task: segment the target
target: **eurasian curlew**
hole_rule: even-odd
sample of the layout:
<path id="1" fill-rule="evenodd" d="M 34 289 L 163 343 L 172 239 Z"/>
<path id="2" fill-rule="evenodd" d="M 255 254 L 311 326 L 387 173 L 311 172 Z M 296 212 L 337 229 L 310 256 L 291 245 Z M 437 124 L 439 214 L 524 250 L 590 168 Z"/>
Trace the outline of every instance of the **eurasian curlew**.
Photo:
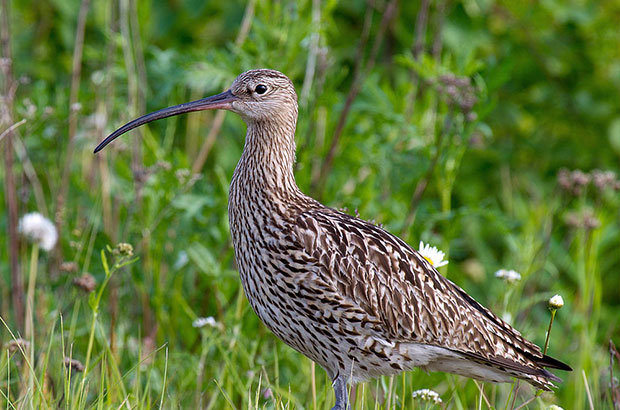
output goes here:
<path id="1" fill-rule="evenodd" d="M 436 269 L 401 239 L 370 223 L 327 207 L 300 192 L 294 177 L 295 145 L 294 137 L 298 113 L 297 96 L 292 82 L 279 71 L 261 69 L 245 72 L 237 77 L 228 91 L 214 96 L 160 110 L 132 121 L 112 133 L 95 149 L 96 153 L 121 134 L 150 121 L 198 110 L 226 109 L 241 115 L 247 126 L 245 145 L 230 186 L 229 209 L 230 228 L 242 284 L 246 295 L 255 312 L 269 329 L 287 344 L 322 366 L 332 379 L 336 400 L 333 410 L 348 409 L 347 385 L 381 375 L 388 375 L 418 367 L 431 371 L 449 372 L 491 382 L 509 382 L 516 377 L 548 391 L 559 379 L 544 368 L 571 370 L 566 364 L 542 354 L 540 348 L 522 337 L 519 332 L 478 303 L 459 287 L 439 274 Z"/>

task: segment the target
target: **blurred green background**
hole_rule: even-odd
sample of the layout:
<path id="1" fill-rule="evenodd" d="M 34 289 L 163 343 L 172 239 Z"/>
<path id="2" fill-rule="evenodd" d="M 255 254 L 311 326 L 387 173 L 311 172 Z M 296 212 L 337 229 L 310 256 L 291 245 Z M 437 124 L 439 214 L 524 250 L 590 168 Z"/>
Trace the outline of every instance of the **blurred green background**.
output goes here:
<path id="1" fill-rule="evenodd" d="M 574 367 L 554 395 L 545 394 L 523 408 L 545 408 L 552 403 L 571 409 L 612 408 L 618 381 L 610 381 L 609 340 L 620 343 L 620 165 L 620 4 L 617 0 L 525 1 L 488 0 L 354 1 L 317 0 L 297 1 L 100 0 L 1 1 L 0 130 L 3 151 L 0 254 L 0 339 L 3 349 L 0 372 L 0 402 L 85 408 L 89 406 L 147 408 L 331 408 L 332 390 L 324 374 L 267 332 L 244 299 L 234 264 L 227 219 L 227 187 L 243 147 L 245 126 L 235 114 L 196 113 L 160 121 L 126 135 L 95 156 L 91 151 L 106 135 L 129 120 L 149 111 L 222 92 L 241 71 L 263 67 L 281 70 L 294 81 L 300 99 L 296 176 L 301 189 L 326 204 L 380 223 L 415 247 L 421 239 L 445 251 L 450 262 L 441 272 L 542 346 L 550 317 L 545 301 L 558 292 L 566 302 L 555 318 L 549 353 Z M 25 363 L 5 346 L 24 328 L 15 278 L 27 285 L 31 245 L 10 232 L 10 201 L 19 216 L 36 210 L 54 221 L 61 237 L 52 252 L 40 254 L 36 287 L 34 347 L 39 388 L 33 398 L 19 398 Z M 481 396 L 472 380 L 417 370 L 401 377 L 374 381 L 357 389 L 355 408 L 412 408 L 411 390 L 430 387 L 440 393 L 444 408 L 475 408 Z M 139 260 L 115 273 L 102 294 L 99 317 L 93 322 L 90 298 L 72 285 L 73 279 L 88 271 L 100 286 L 106 277 L 99 252 L 122 242 L 131 243 Z M 484 385 L 485 396 L 496 408 L 515 408 L 533 396 L 533 390 L 521 383 L 516 403 L 510 397 L 512 386 Z M 78 389 L 84 373 L 69 377 L 62 364 L 63 356 L 85 359 L 91 329 L 95 327 L 88 393 Z M 493 277 L 498 269 L 515 269 L 523 279 L 511 285 Z M 194 319 L 214 316 L 217 327 L 194 328 Z M 11 267 L 11 244 L 15 244 L 17 267 Z"/>

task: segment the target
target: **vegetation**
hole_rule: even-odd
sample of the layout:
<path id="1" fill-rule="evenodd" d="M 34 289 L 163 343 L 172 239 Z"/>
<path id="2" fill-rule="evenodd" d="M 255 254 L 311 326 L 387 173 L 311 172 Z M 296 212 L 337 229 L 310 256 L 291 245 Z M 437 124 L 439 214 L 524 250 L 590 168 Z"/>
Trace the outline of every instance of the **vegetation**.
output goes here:
<path id="1" fill-rule="evenodd" d="M 619 409 L 618 364 L 610 359 L 610 341 L 620 342 L 620 200 L 618 179 L 620 152 L 620 33 L 617 28 L 620 6 L 616 0 L 550 1 L 466 0 L 271 1 L 55 0 L 0 0 L 0 144 L 3 155 L 0 256 L 0 408 L 145 408 L 328 409 L 334 404 L 330 383 L 322 370 L 278 340 L 260 322 L 247 303 L 235 269 L 227 219 L 227 195 L 231 174 L 243 148 L 245 127 L 235 114 L 197 113 L 154 123 L 124 136 L 95 157 L 91 150 L 112 130 L 142 113 L 221 92 L 241 71 L 265 66 L 285 72 L 296 84 L 300 105 L 296 175 L 301 189 L 328 204 L 382 224 L 414 246 L 422 239 L 445 251 L 450 263 L 439 270 L 542 347 L 551 316 L 546 301 L 556 293 L 564 298 L 564 307 L 555 314 L 548 353 L 574 367 L 554 393 L 538 394 L 526 384 L 492 385 L 446 374 L 415 371 L 358 385 L 353 409 L 432 408 L 463 409 L 547 409 L 552 403 L 569 409 Z M 18 235 L 17 219 L 35 210 L 53 221 L 60 237 L 50 252 Z M 522 278 L 512 282 L 493 277 L 498 269 L 517 270 Z M 424 401 L 427 392 L 412 392 L 426 388 L 436 391 L 443 402 Z"/>

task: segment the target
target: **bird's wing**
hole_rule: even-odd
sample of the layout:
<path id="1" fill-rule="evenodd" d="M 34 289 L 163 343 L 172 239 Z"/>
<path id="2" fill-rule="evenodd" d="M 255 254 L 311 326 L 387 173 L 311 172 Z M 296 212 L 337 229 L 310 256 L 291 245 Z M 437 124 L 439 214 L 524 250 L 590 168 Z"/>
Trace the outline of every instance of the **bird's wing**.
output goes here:
<path id="1" fill-rule="evenodd" d="M 374 323 L 379 321 L 383 339 L 391 342 L 420 343 L 444 347 L 463 354 L 475 360 L 481 360 L 516 370 L 540 370 L 542 366 L 562 368 L 562 363 L 543 355 L 539 347 L 523 338 L 519 332 L 476 301 L 455 284 L 439 274 L 433 266 L 401 239 L 370 223 L 334 210 L 324 208 L 308 210 L 300 214 L 295 221 L 294 236 L 306 255 L 318 268 L 323 281 L 330 284 L 331 288 L 351 304 L 362 309 Z"/>

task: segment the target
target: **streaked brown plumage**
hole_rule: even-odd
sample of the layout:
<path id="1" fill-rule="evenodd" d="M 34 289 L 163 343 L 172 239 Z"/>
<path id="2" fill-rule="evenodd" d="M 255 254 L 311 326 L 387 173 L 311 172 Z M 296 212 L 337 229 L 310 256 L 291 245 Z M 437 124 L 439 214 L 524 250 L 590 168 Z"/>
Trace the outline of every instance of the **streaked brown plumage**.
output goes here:
<path id="1" fill-rule="evenodd" d="M 336 394 L 336 409 L 347 409 L 346 383 L 420 367 L 433 371 L 444 371 L 493 382 L 509 382 L 514 377 L 523 379 L 537 387 L 548 390 L 560 379 L 548 372 L 545 367 L 570 370 L 567 365 L 542 354 L 538 346 L 524 339 L 518 331 L 479 304 L 456 285 L 439 274 L 436 269 L 401 239 L 370 223 L 326 207 L 299 191 L 294 178 L 295 145 L 294 136 L 297 118 L 297 97 L 292 82 L 279 71 L 261 69 L 240 74 L 227 92 L 201 100 L 161 110 L 132 121 L 112 134 L 96 148 L 95 153 L 122 133 L 150 121 L 190 111 L 221 108 L 241 114 L 248 127 L 244 151 L 233 175 L 230 189 L 229 214 L 232 238 L 243 287 L 251 306 L 267 327 L 286 343 L 322 366 L 333 380 Z"/>

